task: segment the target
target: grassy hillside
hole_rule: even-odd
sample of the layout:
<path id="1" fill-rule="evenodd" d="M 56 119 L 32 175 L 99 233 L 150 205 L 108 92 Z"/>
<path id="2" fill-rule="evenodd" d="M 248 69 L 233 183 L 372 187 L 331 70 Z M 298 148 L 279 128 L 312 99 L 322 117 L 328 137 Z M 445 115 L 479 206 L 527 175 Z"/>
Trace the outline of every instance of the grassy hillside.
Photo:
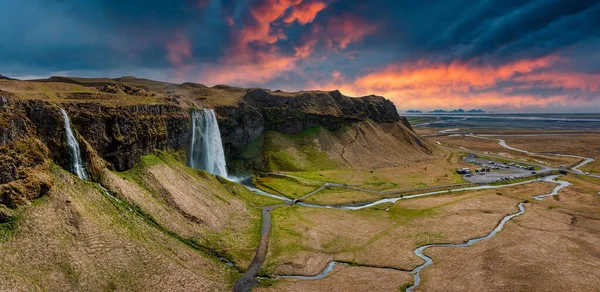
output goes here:
<path id="1" fill-rule="evenodd" d="M 234 163 L 240 164 L 249 162 L 259 169 L 279 171 L 313 171 L 344 168 L 361 169 L 373 169 L 387 167 L 395 167 L 410 162 L 431 158 L 430 154 L 435 151 L 434 147 L 400 123 L 378 124 L 369 120 L 361 122 L 350 124 L 337 131 L 330 131 L 321 127 L 312 128 L 294 135 L 271 131 L 266 132 L 251 143 L 245 148 Z"/>
<path id="2" fill-rule="evenodd" d="M 51 171 L 55 186 L 48 195 L 22 210 L 12 226 L 13 232 L 5 232 L 0 241 L 0 252 L 3 256 L 0 262 L 0 290 L 100 291 L 111 290 L 172 290 L 220 291 L 228 290 L 237 273 L 234 269 L 229 268 L 212 255 L 192 247 L 148 220 L 130 206 L 106 196 L 96 184 L 82 181 L 58 167 L 53 167 Z"/>
<path id="3" fill-rule="evenodd" d="M 133 169 L 120 173 L 103 170 L 101 181 L 116 198 L 104 192 L 97 184 L 80 180 L 58 166 L 53 166 L 50 172 L 54 185 L 48 195 L 37 200 L 29 206 L 14 211 L 13 219 L 0 225 L 0 252 L 4 255 L 0 267 L 0 290 L 30 290 L 41 289 L 70 291 L 85 290 L 176 290 L 223 291 L 231 289 L 232 283 L 251 262 L 259 239 L 261 219 L 259 206 L 274 204 L 273 200 L 250 194 L 245 188 L 232 182 L 222 181 L 203 171 L 190 169 L 172 155 L 158 151 L 156 155 L 144 156 Z"/>
<path id="4" fill-rule="evenodd" d="M 242 191 L 238 189 L 236 193 L 232 193 L 213 176 L 203 171 L 189 168 L 169 154 L 160 152 L 156 155 L 146 156 L 131 170 L 119 173 L 105 172 L 104 183 L 109 189 L 113 190 L 129 203 L 138 207 L 145 214 L 167 230 L 210 250 L 215 254 L 230 259 L 240 269 L 246 268 L 253 256 L 258 240 L 260 225 L 260 211 L 253 207 L 257 202 L 247 200 L 248 196 L 239 195 Z"/>

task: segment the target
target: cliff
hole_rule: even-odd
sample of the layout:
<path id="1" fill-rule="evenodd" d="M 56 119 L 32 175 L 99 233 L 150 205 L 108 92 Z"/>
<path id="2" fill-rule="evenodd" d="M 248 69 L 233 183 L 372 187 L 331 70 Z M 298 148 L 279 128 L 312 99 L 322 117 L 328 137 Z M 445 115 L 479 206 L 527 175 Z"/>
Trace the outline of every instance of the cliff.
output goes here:
<path id="1" fill-rule="evenodd" d="M 239 150 L 266 131 L 276 131 L 287 134 L 296 134 L 313 127 L 321 126 L 332 131 L 338 130 L 344 125 L 370 119 L 378 123 L 394 123 L 402 120 L 392 102 L 382 97 L 373 95 L 357 98 L 353 98 L 342 95 L 339 91 L 323 92 L 302 92 L 294 94 L 267 91 L 262 89 L 251 89 L 243 96 L 238 104 L 230 106 L 217 106 L 216 110 L 219 116 L 219 123 L 223 138 L 224 147 L 229 154 Z"/>
<path id="2" fill-rule="evenodd" d="M 173 84 L 129 77 L 114 79 L 94 79 L 55 77 L 46 80 L 30 81 L 0 80 L 0 197 L 0 204 L 15 207 L 46 193 L 53 183 L 44 175 L 51 161 L 68 170 L 70 165 L 62 119 L 57 106 L 63 107 L 69 115 L 78 140 L 82 146 L 85 162 L 94 177 L 104 166 L 119 171 L 130 169 L 143 156 L 158 150 L 164 150 L 176 153 L 183 158 L 186 154 L 191 134 L 190 107 L 212 107 L 216 110 L 227 158 L 234 159 L 252 142 L 269 132 L 294 135 L 315 127 L 321 127 L 329 131 L 337 131 L 345 126 L 369 120 L 380 125 L 401 123 L 407 131 L 412 132 L 407 121 L 399 116 L 392 102 L 382 97 L 373 95 L 355 98 L 345 96 L 338 91 L 325 92 L 317 91 L 290 93 L 260 89 L 244 89 L 220 85 L 211 88 L 193 83 Z M 418 144 L 419 151 L 429 151 L 428 146 Z"/>

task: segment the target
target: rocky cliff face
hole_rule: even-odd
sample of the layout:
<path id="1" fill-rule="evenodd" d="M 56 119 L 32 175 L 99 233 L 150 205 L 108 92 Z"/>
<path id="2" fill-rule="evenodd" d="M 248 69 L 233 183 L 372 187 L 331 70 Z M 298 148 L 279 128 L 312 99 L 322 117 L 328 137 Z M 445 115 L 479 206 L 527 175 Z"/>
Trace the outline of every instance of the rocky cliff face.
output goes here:
<path id="1" fill-rule="evenodd" d="M 69 113 L 83 151 L 89 171 L 94 173 L 92 157 L 96 155 L 102 157 L 110 168 L 121 171 L 131 168 L 142 156 L 151 153 L 156 149 L 175 151 L 184 151 L 189 143 L 190 124 L 187 109 L 171 105 L 148 105 L 111 107 L 93 103 L 65 103 L 60 105 Z M 71 166 L 62 117 L 56 104 L 40 100 L 21 100 L 5 92 L 0 97 L 0 204 L 15 208 L 46 193 L 52 185 L 47 174 L 49 168 L 48 159 L 68 170 Z"/>
<path id="2" fill-rule="evenodd" d="M 149 154 L 156 149 L 177 151 L 186 149 L 189 144 L 191 123 L 187 109 L 172 105 L 159 104 L 155 105 L 138 105 L 111 107 L 103 105 L 90 103 L 77 104 L 73 103 L 62 105 L 68 113 L 77 131 L 90 146 L 115 169 L 119 171 L 129 169 L 138 161 L 141 156 Z"/>
<path id="3" fill-rule="evenodd" d="M 142 90 L 132 86 L 92 84 L 96 88 L 87 92 L 91 97 L 97 92 L 105 94 L 102 99 L 80 98 L 77 90 L 90 90 L 82 87 L 71 93 L 56 92 L 57 99 L 36 91 L 34 82 L 7 81 L 2 85 L 11 89 L 21 87 L 32 91 L 32 95 L 24 97 L 22 91 L 17 94 L 0 90 L 0 204 L 14 207 L 44 194 L 53 184 L 43 175 L 48 172 L 51 161 L 66 169 L 71 168 L 62 117 L 58 109 L 59 104 L 69 115 L 75 132 L 84 153 L 85 162 L 94 178 L 95 168 L 103 168 L 104 161 L 108 167 L 120 171 L 129 169 L 144 155 L 151 153 L 156 149 L 185 153 L 190 144 L 191 132 L 190 107 L 206 104 L 206 94 L 222 94 L 222 98 L 235 102 L 211 104 L 216 110 L 227 157 L 231 158 L 240 150 L 267 131 L 275 131 L 286 134 L 294 134 L 319 126 L 332 131 L 349 124 L 369 119 L 379 124 L 384 124 L 400 122 L 409 127 L 408 123 L 399 116 L 393 103 L 378 95 L 353 98 L 342 95 L 339 91 L 288 93 L 259 89 L 219 88 L 205 88 L 201 99 L 182 95 L 177 98 L 186 102 L 173 101 L 173 97 L 163 91 L 152 91 L 146 87 Z M 63 91 L 72 84 L 56 83 L 44 84 L 44 88 L 53 86 Z M 120 100 L 123 95 L 127 102 Z M 167 87 L 171 91 L 172 84 Z"/>
<path id="4" fill-rule="evenodd" d="M 252 89 L 247 92 L 237 106 L 224 106 L 216 107 L 226 152 L 230 155 L 245 146 L 265 131 L 273 130 L 279 132 L 289 134 L 296 134 L 313 127 L 321 126 L 331 131 L 338 130 L 344 125 L 370 119 L 378 123 L 397 123 L 401 118 L 392 102 L 382 97 L 372 95 L 359 98 L 353 98 L 342 95 L 339 91 L 325 92 L 307 92 L 296 94 L 270 92 L 260 89 Z"/>
<path id="5" fill-rule="evenodd" d="M 11 95 L 0 91 L 0 222 L 10 219 L 10 211 L 2 206 L 7 206 L 13 208 L 26 203 L 46 193 L 51 188 L 52 183 L 47 173 L 49 166 L 46 159 L 49 152 L 47 147 L 39 141 L 35 135 L 37 127 L 28 119 L 26 109 L 21 102 L 10 99 Z"/>

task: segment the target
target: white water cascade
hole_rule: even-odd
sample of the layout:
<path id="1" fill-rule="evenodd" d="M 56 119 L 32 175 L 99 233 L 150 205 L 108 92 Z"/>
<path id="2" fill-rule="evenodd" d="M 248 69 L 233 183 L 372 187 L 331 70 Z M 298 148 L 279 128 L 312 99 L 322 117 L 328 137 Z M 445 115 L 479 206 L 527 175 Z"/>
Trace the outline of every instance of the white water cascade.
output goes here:
<path id="1" fill-rule="evenodd" d="M 188 166 L 197 169 L 202 169 L 212 174 L 223 177 L 227 177 L 226 165 L 220 132 L 215 114 L 212 109 L 192 110 L 192 136 L 191 145 L 188 158 Z"/>
<path id="2" fill-rule="evenodd" d="M 64 126 L 67 138 L 67 142 L 69 149 L 71 160 L 71 171 L 77 176 L 81 179 L 86 180 L 89 178 L 85 169 L 81 155 L 81 151 L 78 142 L 75 137 L 71 127 L 70 119 L 68 115 L 64 109 L 59 108 L 64 120 Z"/>

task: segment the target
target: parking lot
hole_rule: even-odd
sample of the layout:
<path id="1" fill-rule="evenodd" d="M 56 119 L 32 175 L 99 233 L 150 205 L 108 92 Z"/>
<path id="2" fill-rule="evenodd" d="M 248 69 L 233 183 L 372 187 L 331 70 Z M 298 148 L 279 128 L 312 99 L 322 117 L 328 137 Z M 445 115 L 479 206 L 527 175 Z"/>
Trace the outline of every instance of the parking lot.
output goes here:
<path id="1" fill-rule="evenodd" d="M 472 183 L 488 183 L 511 180 L 521 178 L 535 176 L 535 175 L 547 172 L 549 170 L 543 169 L 535 169 L 532 165 L 513 163 L 506 163 L 478 157 L 472 154 L 470 154 L 462 159 L 473 165 L 470 169 L 472 173 L 463 175 L 464 179 Z M 482 172 L 476 172 L 477 169 L 482 169 Z"/>

